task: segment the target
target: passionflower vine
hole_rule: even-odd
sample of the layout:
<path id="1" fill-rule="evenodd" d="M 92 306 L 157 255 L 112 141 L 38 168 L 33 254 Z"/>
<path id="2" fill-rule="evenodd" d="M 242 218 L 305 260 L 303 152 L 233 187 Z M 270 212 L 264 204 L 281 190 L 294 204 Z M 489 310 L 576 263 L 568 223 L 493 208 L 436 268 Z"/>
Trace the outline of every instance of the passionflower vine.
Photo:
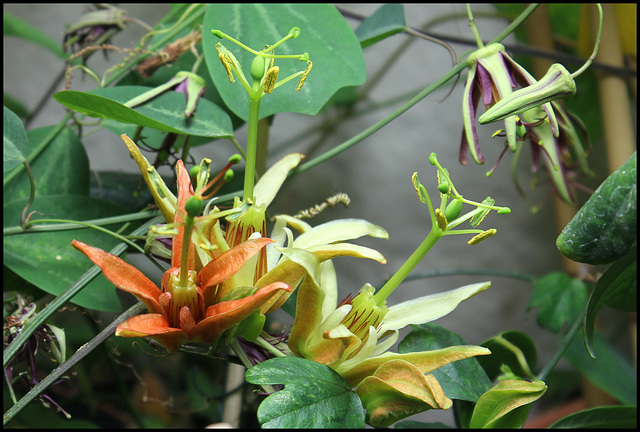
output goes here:
<path id="1" fill-rule="evenodd" d="M 172 246 L 171 268 L 165 272 L 160 289 L 138 270 L 118 257 L 93 246 L 74 240 L 72 245 L 89 257 L 102 271 L 106 278 L 119 288 L 134 295 L 144 303 L 150 313 L 131 317 L 117 327 L 115 335 L 125 337 L 152 337 L 168 349 L 173 350 L 190 341 L 216 344 L 224 332 L 235 326 L 259 310 L 276 292 L 291 290 L 286 283 L 278 281 L 260 288 L 250 287 L 244 291 L 244 295 L 215 301 L 215 287 L 232 277 L 261 249 L 273 240 L 265 238 L 257 238 L 246 241 L 224 252 L 209 262 L 199 271 L 195 271 L 195 249 L 192 239 L 193 228 L 202 205 L 200 198 L 193 195 L 191 181 L 182 161 L 178 161 L 178 189 L 177 208 L 173 225 L 177 230 Z"/>

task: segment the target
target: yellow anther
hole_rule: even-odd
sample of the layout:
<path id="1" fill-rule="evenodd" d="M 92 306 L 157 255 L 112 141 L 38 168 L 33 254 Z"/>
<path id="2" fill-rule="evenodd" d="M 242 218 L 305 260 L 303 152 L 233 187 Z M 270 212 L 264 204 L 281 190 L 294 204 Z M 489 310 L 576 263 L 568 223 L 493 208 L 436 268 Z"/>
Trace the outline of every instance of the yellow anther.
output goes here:
<path id="1" fill-rule="evenodd" d="M 269 68 L 266 73 L 264 78 L 263 85 L 263 89 L 265 93 L 270 94 L 273 90 L 275 86 L 278 76 L 279 70 L 279 66 L 275 66 Z"/>
<path id="2" fill-rule="evenodd" d="M 470 245 L 475 245 L 484 240 L 496 234 L 497 230 L 495 229 L 489 229 L 473 237 L 468 243 Z"/>
<path id="3" fill-rule="evenodd" d="M 443 212 L 441 212 L 439 208 L 435 208 L 436 220 L 439 228 L 444 231 L 447 227 L 448 223 L 447 219 Z"/>
<path id="4" fill-rule="evenodd" d="M 312 68 L 312 63 L 311 61 L 307 61 L 307 67 L 305 71 L 300 78 L 297 86 L 295 90 L 295 91 L 299 91 L 304 83 Z"/>

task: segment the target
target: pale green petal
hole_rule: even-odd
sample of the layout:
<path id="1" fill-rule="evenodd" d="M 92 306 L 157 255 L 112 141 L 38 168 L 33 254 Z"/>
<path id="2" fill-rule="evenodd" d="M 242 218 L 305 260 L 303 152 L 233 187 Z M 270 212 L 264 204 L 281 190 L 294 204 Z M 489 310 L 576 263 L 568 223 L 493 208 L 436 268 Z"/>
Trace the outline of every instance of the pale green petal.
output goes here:
<path id="1" fill-rule="evenodd" d="M 342 362 L 334 369 L 339 373 L 343 370 L 348 370 L 370 357 L 372 353 L 375 349 L 377 344 L 377 334 L 374 326 L 370 326 L 368 336 L 365 342 L 356 355 L 349 359 Z M 352 353 L 345 350 L 342 358 L 346 358 Z M 333 338 L 333 331 L 329 336 Z"/>
<path id="2" fill-rule="evenodd" d="M 328 260 L 320 264 L 320 276 L 319 274 L 320 287 L 323 291 L 325 295 L 322 308 L 322 312 L 323 320 L 327 318 L 337 307 L 338 301 L 337 302 L 338 292 L 337 281 L 335 269 L 332 260 Z"/>
<path id="3" fill-rule="evenodd" d="M 312 279 L 314 283 L 318 284 L 320 260 L 311 252 L 302 249 L 286 247 L 288 248 L 276 248 L 285 257 L 299 265 L 305 269 L 307 273 Z"/>
<path id="4" fill-rule="evenodd" d="M 319 326 L 318 331 L 320 334 L 326 331 L 332 331 L 338 327 L 343 327 L 347 331 L 349 330 L 341 323 L 351 310 L 352 306 L 349 304 L 345 304 L 336 309 L 325 319 L 323 323 Z M 340 330 L 336 330 L 337 333 Z"/>
<path id="5" fill-rule="evenodd" d="M 309 231 L 299 236 L 294 243 L 294 247 L 303 248 L 307 248 L 310 246 L 333 243 L 355 239 L 367 235 L 378 238 L 388 239 L 388 233 L 383 228 L 362 219 L 341 219 L 328 222 L 315 227 Z"/>
<path id="6" fill-rule="evenodd" d="M 312 229 L 311 225 L 305 222 L 300 219 L 287 215 L 279 215 L 275 216 L 275 220 L 282 220 L 286 221 L 287 225 L 291 226 L 299 232 L 302 233 L 306 232 Z"/>
<path id="7" fill-rule="evenodd" d="M 276 246 L 280 247 L 284 247 L 287 238 L 287 234 L 284 229 L 286 225 L 286 221 L 282 219 L 276 219 L 274 226 L 272 230 L 270 238 L 276 242 L 266 245 L 267 257 L 267 269 L 269 270 L 273 269 L 281 258 L 281 252 L 276 249 Z"/>
<path id="8" fill-rule="evenodd" d="M 337 244 L 330 244 L 306 247 L 306 249 L 311 252 L 322 261 L 339 256 L 348 256 L 372 259 L 384 264 L 386 263 L 386 258 L 376 250 L 367 247 L 346 243 L 339 243 Z"/>
<path id="9" fill-rule="evenodd" d="M 379 333 L 383 334 L 387 331 L 394 330 L 398 330 L 412 324 L 423 324 L 437 319 L 449 313 L 455 309 L 459 303 L 488 288 L 492 284 L 489 282 L 468 285 L 457 289 L 441 293 L 430 295 L 407 301 L 391 307 L 383 319 Z"/>
<path id="10" fill-rule="evenodd" d="M 254 190 L 256 205 L 264 204 L 267 206 L 271 203 L 274 198 L 287 177 L 290 170 L 296 167 L 304 157 L 301 153 L 293 153 L 286 156 L 272 166 L 260 179 L 255 185 Z"/>
<path id="11" fill-rule="evenodd" d="M 394 331 L 387 337 L 381 341 L 379 341 L 377 345 L 373 351 L 370 356 L 372 357 L 376 357 L 382 354 L 388 350 L 392 347 L 399 337 L 399 331 Z"/>

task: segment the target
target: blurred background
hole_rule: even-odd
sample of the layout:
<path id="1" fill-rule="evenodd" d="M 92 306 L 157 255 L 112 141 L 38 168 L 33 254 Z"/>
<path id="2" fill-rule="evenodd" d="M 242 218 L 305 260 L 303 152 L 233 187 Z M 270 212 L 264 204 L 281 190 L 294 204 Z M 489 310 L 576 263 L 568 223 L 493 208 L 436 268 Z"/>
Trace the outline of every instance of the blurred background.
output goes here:
<path id="1" fill-rule="evenodd" d="M 386 265 L 350 258 L 335 259 L 341 297 L 356 293 L 365 282 L 379 286 L 396 271 L 422 241 L 431 225 L 426 206 L 418 201 L 410 177 L 416 171 L 434 199 L 437 195 L 435 171 L 428 163 L 429 154 L 436 151 L 439 161 L 448 168 L 455 185 L 466 198 L 482 201 L 489 194 L 499 205 L 511 207 L 511 215 L 489 214 L 482 227 L 498 229 L 496 236 L 476 246 L 468 246 L 466 236 L 444 237 L 413 272 L 422 273 L 464 268 L 513 272 L 538 277 L 564 268 L 554 242 L 559 233 L 552 200 L 534 214 L 530 208 L 541 201 L 549 185 L 535 191 L 530 204 L 517 193 L 510 174 L 510 154 L 505 157 L 491 178 L 485 175 L 502 151 L 504 139 L 491 137 L 497 125 L 479 126 L 480 145 L 488 163 L 460 166 L 458 159 L 462 122 L 462 94 L 467 71 L 457 81 L 453 80 L 363 142 L 320 165 L 290 179 L 269 209 L 273 213 L 293 214 L 320 203 L 337 193 L 345 193 L 352 199 L 349 208 L 335 207 L 307 221 L 314 225 L 335 218 L 362 218 L 386 228 L 390 240 L 361 239 L 356 242 L 379 250 L 388 260 Z M 453 65 L 449 52 L 441 46 L 425 40 L 416 40 L 391 64 L 386 62 L 410 37 L 400 33 L 363 50 L 369 86 L 382 69 L 386 72 L 358 108 L 372 107 L 368 113 L 343 120 L 337 110 L 319 118 L 289 113 L 277 114 L 272 123 L 267 167 L 291 151 L 300 151 L 310 159 L 347 140 L 392 112 L 400 104 L 390 103 L 396 96 L 419 91 L 446 73 Z M 420 296 L 487 280 L 493 282 L 490 289 L 461 304 L 455 312 L 435 322 L 459 334 L 468 344 L 477 344 L 505 330 L 524 331 L 535 340 L 540 366 L 545 364 L 555 352 L 557 336 L 537 325 L 534 311 L 525 313 L 534 285 L 511 277 L 479 275 L 429 277 L 405 282 L 387 300 L 392 305 Z M 41 48 L 18 38 L 4 38 L 4 89 L 33 108 L 63 69 L 63 61 Z M 459 58 L 475 46 L 464 5 L 407 5 L 404 14 L 408 25 L 461 42 L 449 42 Z M 65 24 L 72 23 L 88 10 L 89 4 L 4 4 L 4 10 L 22 18 L 56 40 L 62 41 Z M 120 170 L 134 173 L 139 171 L 119 137 L 106 129 L 83 139 L 93 171 Z M 472 5 L 482 40 L 491 41 L 509 22 L 490 5 Z M 221 140 L 192 150 L 196 160 L 210 157 L 220 167 L 235 150 L 230 141 Z M 169 11 L 169 5 L 120 5 L 130 15 L 152 26 Z M 112 45 L 132 49 L 146 32 L 141 26 L 131 23 L 113 38 Z M 29 127 L 45 126 L 57 123 L 64 114 L 64 108 L 51 99 Z M 598 177 L 588 186 L 597 187 L 607 171 L 602 144 L 596 138 L 591 164 Z M 452 413 L 431 411 L 410 419 L 454 425 Z M 99 52 L 90 58 L 89 66 L 101 72 L 123 57 L 114 51 L 106 61 Z M 339 5 L 341 9 L 363 17 L 371 15 L 380 5 Z M 71 89 L 84 90 L 95 88 L 95 82 L 76 69 Z M 528 162 L 521 161 L 523 185 L 527 186 L 530 178 Z M 244 144 L 246 127 L 236 130 L 236 138 Z M 149 277 L 158 282 L 161 275 L 152 269 Z M 347 18 L 353 29 L 359 25 L 359 19 Z M 145 263 L 144 258 L 131 256 L 132 263 Z M 502 42 L 505 46 L 516 45 L 513 37 Z M 288 324 L 286 313 L 276 317 Z M 570 71 L 581 65 L 567 64 Z M 55 90 L 63 89 L 62 80 Z"/>

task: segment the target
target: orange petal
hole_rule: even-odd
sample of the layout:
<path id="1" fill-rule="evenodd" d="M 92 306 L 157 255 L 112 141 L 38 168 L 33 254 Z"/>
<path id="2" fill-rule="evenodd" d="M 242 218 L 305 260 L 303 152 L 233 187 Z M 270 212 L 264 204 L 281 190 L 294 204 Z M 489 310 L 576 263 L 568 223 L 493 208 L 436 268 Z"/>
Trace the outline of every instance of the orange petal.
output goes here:
<path id="1" fill-rule="evenodd" d="M 185 332 L 179 329 L 171 327 L 166 319 L 160 314 L 151 313 L 147 314 L 133 316 L 122 323 L 116 328 L 115 336 L 126 337 L 152 337 L 168 349 L 174 351 L 181 345 L 188 341 L 188 337 Z"/>
<path id="2" fill-rule="evenodd" d="M 231 249 L 223 253 L 217 258 L 206 265 L 199 273 L 199 280 L 203 289 L 216 285 L 234 276 L 242 267 L 246 262 L 268 244 L 275 241 L 265 237 L 244 241 Z"/>
<path id="3" fill-rule="evenodd" d="M 160 311 L 158 300 L 161 290 L 140 271 L 120 258 L 107 252 L 79 241 L 73 240 L 72 245 L 87 256 L 92 262 L 100 267 L 105 277 L 118 288 L 130 293 L 137 297 L 147 308 L 150 312 L 159 313 Z"/>
<path id="4" fill-rule="evenodd" d="M 205 312 L 206 317 L 195 326 L 192 334 L 194 339 L 206 342 L 215 343 L 224 332 L 233 326 L 239 323 L 257 310 L 274 295 L 283 290 L 290 291 L 289 285 L 280 282 L 276 282 L 260 289 L 253 295 L 238 300 L 226 301 L 210 306 Z"/>
<path id="5" fill-rule="evenodd" d="M 183 215 L 186 214 L 185 209 L 185 203 L 194 193 L 189 173 L 184 166 L 183 160 L 178 160 L 176 165 L 178 181 L 178 188 L 177 209 L 174 219 L 174 223 L 178 223 L 184 220 Z M 171 263 L 172 267 L 181 267 L 181 261 L 184 231 L 184 226 L 178 226 L 178 234 L 174 236 L 172 244 L 172 259 Z M 190 241 L 188 269 L 195 269 L 195 249 L 193 243 Z"/>

